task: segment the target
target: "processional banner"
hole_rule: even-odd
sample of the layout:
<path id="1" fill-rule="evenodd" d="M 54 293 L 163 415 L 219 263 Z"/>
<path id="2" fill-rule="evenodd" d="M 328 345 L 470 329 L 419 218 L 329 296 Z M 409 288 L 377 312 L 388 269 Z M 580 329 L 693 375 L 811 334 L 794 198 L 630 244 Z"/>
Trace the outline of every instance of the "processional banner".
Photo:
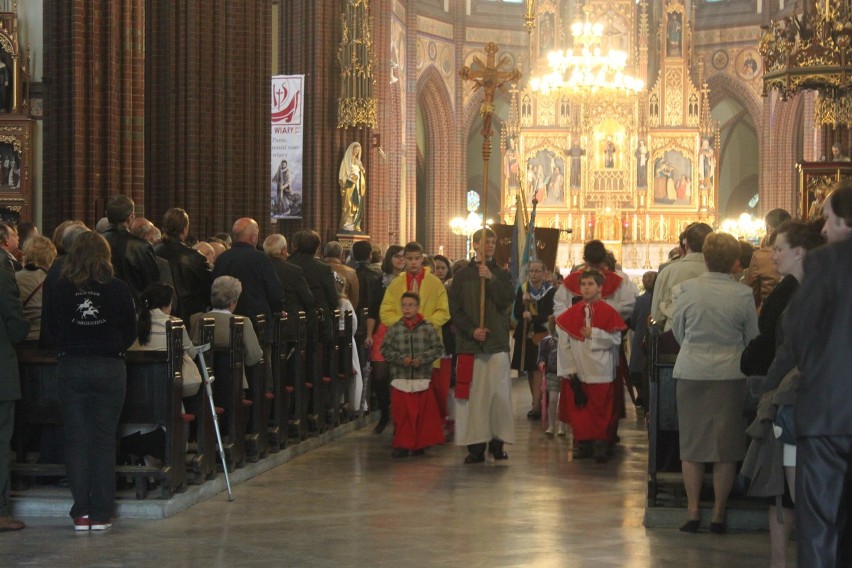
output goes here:
<path id="1" fill-rule="evenodd" d="M 304 75 L 272 75 L 271 94 L 271 161 L 270 165 L 271 181 L 271 218 L 276 219 L 300 219 L 302 214 L 303 178 L 302 174 L 303 158 L 303 127 Z"/>

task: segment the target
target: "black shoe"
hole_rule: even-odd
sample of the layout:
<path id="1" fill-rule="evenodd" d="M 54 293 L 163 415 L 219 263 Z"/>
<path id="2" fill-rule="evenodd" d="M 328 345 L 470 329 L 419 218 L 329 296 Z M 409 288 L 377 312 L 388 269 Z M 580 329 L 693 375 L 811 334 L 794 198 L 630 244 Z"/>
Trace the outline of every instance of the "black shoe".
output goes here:
<path id="1" fill-rule="evenodd" d="M 527 418 L 530 420 L 540 420 L 542 414 L 540 409 L 535 408 L 530 410 L 527 414 Z"/>
<path id="2" fill-rule="evenodd" d="M 678 529 L 683 532 L 694 534 L 699 532 L 700 520 L 689 520 Z"/>
<path id="3" fill-rule="evenodd" d="M 488 448 L 489 453 L 493 456 L 495 460 L 504 460 L 508 459 L 508 455 L 503 449 L 503 442 L 498 443 L 490 442 Z"/>
<path id="4" fill-rule="evenodd" d="M 464 464 L 469 464 L 484 463 L 485 459 L 484 453 L 477 453 L 479 454 L 469 453 L 464 460 Z"/>
<path id="5" fill-rule="evenodd" d="M 592 452 L 596 462 L 599 463 L 604 463 L 608 460 L 607 443 L 603 441 L 596 441 L 593 445 Z"/>
<path id="6" fill-rule="evenodd" d="M 394 458 L 401 458 L 408 457 L 409 455 L 409 450 L 401 448 L 394 448 L 391 455 Z"/>
<path id="7" fill-rule="evenodd" d="M 593 449 L 591 445 L 582 441 L 578 446 L 573 448 L 572 455 L 574 459 L 587 459 L 592 457 L 593 453 Z"/>
<path id="8" fill-rule="evenodd" d="M 411 456 L 425 456 L 425 449 L 421 449 L 411 451 Z"/>
<path id="9" fill-rule="evenodd" d="M 710 528 L 710 532 L 716 534 L 726 534 L 726 522 L 711 522 Z"/>
<path id="10" fill-rule="evenodd" d="M 373 433 L 376 434 L 381 434 L 385 429 L 387 427 L 388 421 L 386 418 L 381 418 L 374 428 Z"/>

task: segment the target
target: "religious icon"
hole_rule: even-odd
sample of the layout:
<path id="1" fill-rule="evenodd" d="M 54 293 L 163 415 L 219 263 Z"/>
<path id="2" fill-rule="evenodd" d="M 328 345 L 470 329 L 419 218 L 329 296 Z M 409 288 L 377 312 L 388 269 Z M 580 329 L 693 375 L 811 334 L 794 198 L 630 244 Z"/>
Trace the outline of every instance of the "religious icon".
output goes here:
<path id="1" fill-rule="evenodd" d="M 579 189 L 581 186 L 581 159 L 586 153 L 585 149 L 581 148 L 577 139 L 574 140 L 568 154 L 570 161 L 570 170 L 569 185 L 571 189 Z"/>
<path id="2" fill-rule="evenodd" d="M 520 186 L 519 162 L 516 147 L 516 139 L 510 136 L 507 140 L 507 145 L 503 162 L 503 170 L 507 188 L 517 190 Z"/>
<path id="3" fill-rule="evenodd" d="M 638 188 L 647 188 L 647 176 L 649 156 L 649 152 L 645 140 L 639 140 L 637 148 L 635 152 L 636 163 L 637 185 Z"/>
<path id="4" fill-rule="evenodd" d="M 704 138 L 699 153 L 699 175 L 705 187 L 713 187 L 715 180 L 715 172 L 716 160 L 715 153 L 710 144 L 711 140 L 708 138 Z"/>
<path id="5" fill-rule="evenodd" d="M 682 37 L 683 33 L 682 16 L 679 12 L 673 12 L 668 14 L 666 33 L 666 38 L 667 56 L 672 57 L 678 57 L 682 56 Z"/>
<path id="6" fill-rule="evenodd" d="M 615 168 L 615 156 L 617 149 L 615 144 L 612 139 L 612 136 L 607 136 L 603 146 L 604 164 L 604 168 Z"/>
<path id="7" fill-rule="evenodd" d="M 679 151 L 667 151 L 654 162 L 654 203 L 660 205 L 689 205 L 692 197 L 692 161 Z"/>
<path id="8" fill-rule="evenodd" d="M 565 201 L 564 190 L 565 176 L 564 178 L 565 164 L 564 158 L 558 155 L 553 151 L 544 149 L 538 151 L 527 159 L 526 189 L 528 204 L 534 198 L 543 205 L 563 205 Z"/>

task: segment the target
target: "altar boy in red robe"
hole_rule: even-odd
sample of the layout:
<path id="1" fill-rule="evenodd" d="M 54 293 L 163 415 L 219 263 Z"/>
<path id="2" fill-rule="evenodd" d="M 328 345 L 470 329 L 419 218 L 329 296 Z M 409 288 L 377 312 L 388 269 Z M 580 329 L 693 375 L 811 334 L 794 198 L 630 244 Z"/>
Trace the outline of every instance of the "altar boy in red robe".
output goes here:
<path id="1" fill-rule="evenodd" d="M 569 335 L 570 355 L 567 362 L 569 380 L 563 381 L 562 394 L 560 401 L 560 419 L 571 424 L 575 438 L 574 458 L 594 457 L 599 462 L 606 462 L 609 450 L 614 441 L 609 439 L 613 421 L 620 419 L 614 411 L 614 398 L 622 394 L 615 392 L 614 380 L 622 332 L 627 327 L 616 310 L 600 299 L 605 277 L 597 270 L 586 270 L 579 277 L 582 300 L 561 314 L 556 320 L 557 325 Z"/>

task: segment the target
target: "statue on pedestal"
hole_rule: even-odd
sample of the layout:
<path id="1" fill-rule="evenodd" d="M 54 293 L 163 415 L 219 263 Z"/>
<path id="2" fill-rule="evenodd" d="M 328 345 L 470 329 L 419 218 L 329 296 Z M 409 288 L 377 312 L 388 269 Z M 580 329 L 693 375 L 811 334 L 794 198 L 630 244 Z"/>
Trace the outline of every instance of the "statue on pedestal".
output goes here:
<path id="1" fill-rule="evenodd" d="M 348 148 L 341 163 L 338 178 L 341 196 L 341 214 L 340 231 L 362 233 L 361 225 L 363 217 L 363 208 L 366 191 L 366 173 L 361 158 L 362 149 L 360 143 L 354 141 Z"/>

